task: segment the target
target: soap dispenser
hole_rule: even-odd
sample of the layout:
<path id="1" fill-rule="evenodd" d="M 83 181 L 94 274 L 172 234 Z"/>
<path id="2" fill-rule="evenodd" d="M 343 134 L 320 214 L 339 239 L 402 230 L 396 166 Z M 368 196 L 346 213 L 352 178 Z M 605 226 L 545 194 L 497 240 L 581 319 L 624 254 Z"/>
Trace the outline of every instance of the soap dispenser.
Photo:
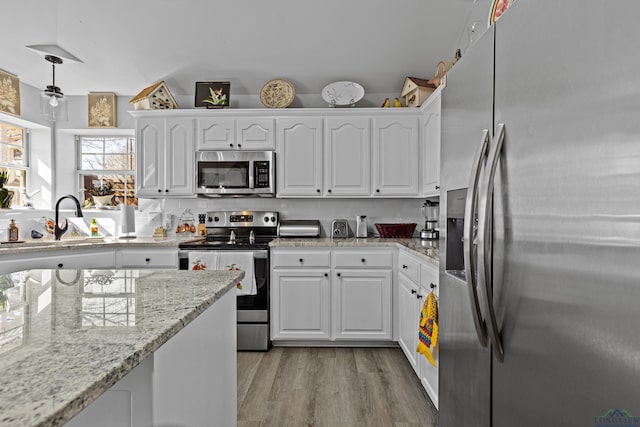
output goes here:
<path id="1" fill-rule="evenodd" d="M 19 237 L 19 231 L 18 227 L 15 222 L 12 218 L 8 229 L 8 241 L 11 242 L 17 242 Z"/>

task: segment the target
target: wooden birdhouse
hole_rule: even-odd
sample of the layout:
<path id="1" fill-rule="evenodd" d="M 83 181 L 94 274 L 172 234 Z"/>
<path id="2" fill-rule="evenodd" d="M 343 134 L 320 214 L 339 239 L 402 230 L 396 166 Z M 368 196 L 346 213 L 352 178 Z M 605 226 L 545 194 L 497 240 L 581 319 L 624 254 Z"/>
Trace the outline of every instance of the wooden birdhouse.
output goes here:
<path id="1" fill-rule="evenodd" d="M 160 81 L 144 89 L 132 99 L 129 102 L 134 105 L 134 110 L 166 109 L 175 109 L 179 107 L 175 99 L 172 95 L 164 81 Z"/>
<path id="2" fill-rule="evenodd" d="M 408 107 L 419 107 L 431 94 L 436 88 L 436 86 L 427 80 L 413 77 L 406 77 L 400 96 L 405 98 L 405 105 Z"/>

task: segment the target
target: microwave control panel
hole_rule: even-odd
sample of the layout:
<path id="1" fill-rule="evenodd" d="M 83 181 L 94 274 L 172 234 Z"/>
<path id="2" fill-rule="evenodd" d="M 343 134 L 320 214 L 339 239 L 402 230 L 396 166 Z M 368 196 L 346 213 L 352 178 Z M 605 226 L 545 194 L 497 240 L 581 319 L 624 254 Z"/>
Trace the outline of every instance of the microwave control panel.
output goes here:
<path id="1" fill-rule="evenodd" d="M 254 161 L 254 188 L 270 188 L 269 169 L 269 161 Z"/>

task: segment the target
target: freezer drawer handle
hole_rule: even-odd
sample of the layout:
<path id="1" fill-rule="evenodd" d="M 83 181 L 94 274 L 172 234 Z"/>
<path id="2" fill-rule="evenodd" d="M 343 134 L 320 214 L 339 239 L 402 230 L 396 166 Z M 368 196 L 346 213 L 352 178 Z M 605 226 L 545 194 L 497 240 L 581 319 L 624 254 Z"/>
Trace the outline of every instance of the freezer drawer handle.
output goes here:
<path id="1" fill-rule="evenodd" d="M 489 153 L 485 180 L 481 188 L 478 205 L 479 222 L 478 227 L 478 260 L 483 264 L 479 269 L 479 281 L 478 285 L 483 295 L 488 321 L 488 332 L 493 348 L 493 353 L 498 361 L 504 361 L 504 351 L 497 322 L 493 300 L 492 281 L 493 276 L 491 231 L 492 227 L 492 203 L 496 168 L 500 158 L 505 135 L 504 124 L 498 124 L 495 136 L 496 141 Z"/>
<path id="2" fill-rule="evenodd" d="M 476 260 L 472 255 L 473 247 L 475 243 L 474 232 L 478 191 L 478 184 L 481 174 L 481 166 L 484 162 L 488 151 L 489 139 L 489 129 L 484 129 L 482 133 L 482 140 L 475 153 L 469 180 L 465 203 L 465 218 L 463 235 L 464 257 L 465 273 L 471 305 L 472 317 L 479 342 L 485 348 L 488 344 L 486 326 L 481 314 L 476 279 Z"/>

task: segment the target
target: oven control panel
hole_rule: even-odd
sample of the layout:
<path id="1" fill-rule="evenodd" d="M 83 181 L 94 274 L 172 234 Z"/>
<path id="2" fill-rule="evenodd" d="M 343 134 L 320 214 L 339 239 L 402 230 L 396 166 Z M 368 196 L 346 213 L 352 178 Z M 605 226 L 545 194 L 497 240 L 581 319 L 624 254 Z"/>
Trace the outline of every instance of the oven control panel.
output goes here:
<path id="1" fill-rule="evenodd" d="M 279 222 L 279 216 L 278 212 L 268 211 L 217 211 L 213 212 L 207 212 L 206 217 L 206 221 L 207 227 L 276 227 Z"/>

